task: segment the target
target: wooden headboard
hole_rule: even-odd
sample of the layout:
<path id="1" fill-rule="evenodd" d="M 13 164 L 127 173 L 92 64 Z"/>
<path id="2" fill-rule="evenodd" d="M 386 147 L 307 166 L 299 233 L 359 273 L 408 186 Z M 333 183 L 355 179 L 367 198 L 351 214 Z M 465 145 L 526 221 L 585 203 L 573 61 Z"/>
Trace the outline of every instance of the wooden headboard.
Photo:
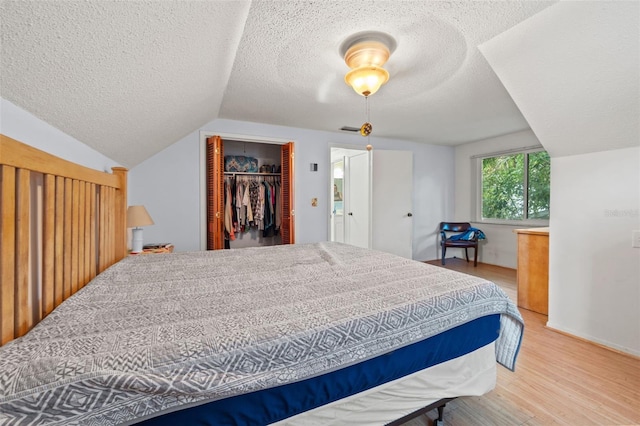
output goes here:
<path id="1" fill-rule="evenodd" d="M 98 171 L 59 158 L 0 134 L 0 345 L 23 335 L 61 303 L 81 288 L 99 273 L 127 255 L 126 224 L 127 192 L 127 168 L 114 167 L 112 174 Z"/>

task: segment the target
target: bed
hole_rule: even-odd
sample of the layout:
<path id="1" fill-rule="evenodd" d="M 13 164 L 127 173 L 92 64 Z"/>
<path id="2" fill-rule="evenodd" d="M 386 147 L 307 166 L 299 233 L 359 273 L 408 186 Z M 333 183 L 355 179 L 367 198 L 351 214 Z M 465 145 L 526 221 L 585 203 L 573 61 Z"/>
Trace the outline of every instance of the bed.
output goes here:
<path id="1" fill-rule="evenodd" d="M 44 319 L 32 321 L 36 325 L 0 347 L 0 423 L 15 424 L 386 424 L 426 406 L 440 406 L 451 397 L 486 394 L 495 385 L 496 361 L 513 370 L 524 327 L 517 308 L 495 283 L 385 253 L 336 243 L 324 243 L 127 257 L 119 242 L 108 244 L 110 260 L 105 263 L 96 258 L 96 276 L 45 315 L 39 297 L 27 297 L 28 312 L 39 311 Z M 100 246 L 102 238 L 120 242 L 125 222 L 113 218 L 111 230 L 86 247 Z M 32 296 L 46 294 L 41 278 L 24 279 Z M 107 218 L 109 205 L 118 217 L 124 212 L 124 204 L 106 199 L 99 209 Z M 5 168 L 1 169 L 3 210 L 11 185 L 6 185 Z M 114 191 L 126 194 L 126 173 Z M 16 161 L 0 155 L 2 165 Z M 11 226 L 3 225 L 3 237 Z"/>

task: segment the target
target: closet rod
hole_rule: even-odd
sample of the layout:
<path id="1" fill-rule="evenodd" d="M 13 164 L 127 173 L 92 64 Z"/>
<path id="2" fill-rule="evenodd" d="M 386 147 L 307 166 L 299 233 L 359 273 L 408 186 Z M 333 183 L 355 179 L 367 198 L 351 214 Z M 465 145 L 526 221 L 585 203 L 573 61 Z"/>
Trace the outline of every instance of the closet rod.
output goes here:
<path id="1" fill-rule="evenodd" d="M 281 173 L 269 173 L 249 172 L 224 172 L 225 175 L 241 175 L 262 176 L 281 176 Z"/>

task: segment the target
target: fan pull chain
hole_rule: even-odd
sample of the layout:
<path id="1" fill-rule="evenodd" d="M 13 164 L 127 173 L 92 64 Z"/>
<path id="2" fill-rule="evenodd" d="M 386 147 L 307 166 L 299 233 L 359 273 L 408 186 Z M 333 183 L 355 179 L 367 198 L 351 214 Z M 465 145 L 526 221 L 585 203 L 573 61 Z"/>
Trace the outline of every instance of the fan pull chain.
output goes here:
<path id="1" fill-rule="evenodd" d="M 365 110 L 366 114 L 367 122 L 370 122 L 370 113 L 369 100 L 369 96 L 365 97 Z"/>
<path id="2" fill-rule="evenodd" d="M 361 126 L 360 130 L 360 134 L 363 136 L 367 137 L 371 134 L 372 130 L 372 126 L 369 120 L 369 112 L 370 114 L 368 96 L 365 96 L 365 112 L 367 121 Z"/>

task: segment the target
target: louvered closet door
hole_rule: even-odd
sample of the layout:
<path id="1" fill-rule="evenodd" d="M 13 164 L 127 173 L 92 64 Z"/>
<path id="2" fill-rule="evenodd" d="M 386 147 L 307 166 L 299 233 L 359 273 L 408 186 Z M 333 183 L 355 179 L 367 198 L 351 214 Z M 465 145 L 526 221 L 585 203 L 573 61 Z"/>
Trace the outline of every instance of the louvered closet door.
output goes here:
<path id="1" fill-rule="evenodd" d="M 295 238 L 294 183 L 294 142 L 289 142 L 281 147 L 281 162 L 282 166 L 281 183 L 282 205 L 282 215 L 281 232 L 282 244 L 295 244 Z"/>
<path id="2" fill-rule="evenodd" d="M 207 139 L 207 146 L 206 150 L 207 162 L 207 249 L 211 250 L 224 249 L 224 235 L 223 231 L 224 219 L 224 182 L 223 178 L 224 166 L 223 144 L 220 136 L 214 136 Z"/>

